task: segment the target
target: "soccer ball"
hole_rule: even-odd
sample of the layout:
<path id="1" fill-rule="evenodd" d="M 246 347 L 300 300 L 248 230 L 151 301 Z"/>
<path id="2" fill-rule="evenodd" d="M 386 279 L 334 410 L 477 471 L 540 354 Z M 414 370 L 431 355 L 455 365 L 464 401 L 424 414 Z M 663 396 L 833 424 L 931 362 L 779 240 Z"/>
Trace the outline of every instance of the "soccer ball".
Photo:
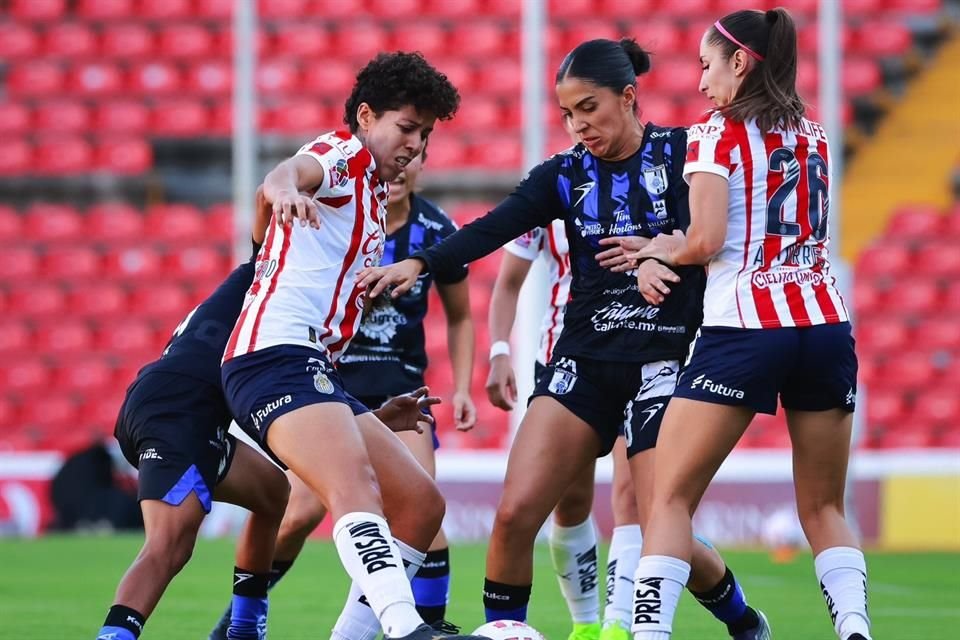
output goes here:
<path id="1" fill-rule="evenodd" d="M 485 637 L 491 640 L 545 640 L 544 636 L 536 630 L 528 625 L 522 622 L 511 620 L 497 620 L 485 624 L 476 629 L 472 635 Z"/>

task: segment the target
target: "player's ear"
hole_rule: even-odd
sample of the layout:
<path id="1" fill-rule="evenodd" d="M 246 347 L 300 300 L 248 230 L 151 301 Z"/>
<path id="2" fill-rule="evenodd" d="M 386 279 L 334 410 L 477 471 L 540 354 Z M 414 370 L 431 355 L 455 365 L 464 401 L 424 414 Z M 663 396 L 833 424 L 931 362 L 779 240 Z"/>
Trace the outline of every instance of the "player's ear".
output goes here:
<path id="1" fill-rule="evenodd" d="M 358 106 L 357 113 L 357 121 L 360 129 L 365 131 L 369 130 L 377 116 L 374 111 L 367 102 L 363 102 Z"/>

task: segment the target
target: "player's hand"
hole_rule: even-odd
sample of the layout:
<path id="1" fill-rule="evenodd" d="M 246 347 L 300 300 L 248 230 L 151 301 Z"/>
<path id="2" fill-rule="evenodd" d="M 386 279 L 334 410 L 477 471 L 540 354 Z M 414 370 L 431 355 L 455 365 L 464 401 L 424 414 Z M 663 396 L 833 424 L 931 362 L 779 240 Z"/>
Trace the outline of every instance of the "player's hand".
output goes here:
<path id="1" fill-rule="evenodd" d="M 649 238 L 634 236 L 625 236 L 621 237 L 608 237 L 600 239 L 599 244 L 611 247 L 599 253 L 595 257 L 601 267 L 605 268 L 617 273 L 631 271 L 637 267 L 637 260 L 630 258 L 629 254 L 637 252 L 647 246 L 650 242 Z"/>
<path id="2" fill-rule="evenodd" d="M 388 288 L 390 288 L 390 297 L 395 299 L 410 290 L 416 282 L 424 267 L 424 262 L 418 259 L 408 258 L 397 263 L 384 267 L 368 267 L 359 272 L 356 277 L 357 286 L 367 290 L 368 297 L 372 299 L 376 298 Z"/>
<path id="3" fill-rule="evenodd" d="M 671 290 L 668 284 L 680 282 L 680 277 L 670 269 L 654 259 L 647 259 L 638 266 L 636 275 L 639 291 L 646 301 L 655 305 L 660 305 Z"/>
<path id="4" fill-rule="evenodd" d="M 656 236 L 642 249 L 627 256 L 632 259 L 641 260 L 647 258 L 654 258 L 670 265 L 676 264 L 675 255 L 685 246 L 686 242 L 685 234 L 682 231 L 676 230 L 669 234 L 660 234 Z"/>
<path id="5" fill-rule="evenodd" d="M 505 411 L 511 411 L 515 407 L 518 397 L 516 378 L 509 355 L 503 354 L 492 358 L 490 362 L 490 370 L 486 384 L 486 389 L 489 400 L 495 406 Z"/>
<path id="6" fill-rule="evenodd" d="M 457 391 L 452 397 L 453 413 L 455 424 L 455 428 L 459 431 L 469 431 L 475 426 L 477 419 L 477 411 L 471 397 L 468 392 Z"/>
<path id="7" fill-rule="evenodd" d="M 378 409 L 374 411 L 375 415 L 394 432 L 413 431 L 420 433 L 434 424 L 434 417 L 423 412 L 435 405 L 439 404 L 443 401 L 438 397 L 430 396 L 428 387 L 424 386 L 410 393 L 404 394 L 391 398 Z"/>
<path id="8" fill-rule="evenodd" d="M 277 194 L 277 198 L 272 204 L 274 216 L 280 225 L 292 224 L 295 220 L 299 220 L 302 228 L 308 225 L 315 229 L 320 229 L 319 209 L 311 197 L 296 192 L 288 191 L 282 191 Z"/>

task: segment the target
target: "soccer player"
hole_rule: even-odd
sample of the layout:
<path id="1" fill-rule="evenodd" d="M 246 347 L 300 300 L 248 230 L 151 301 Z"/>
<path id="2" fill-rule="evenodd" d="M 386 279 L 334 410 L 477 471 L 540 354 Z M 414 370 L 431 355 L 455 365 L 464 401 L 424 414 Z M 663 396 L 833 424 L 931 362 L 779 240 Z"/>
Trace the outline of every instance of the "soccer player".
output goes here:
<path id="1" fill-rule="evenodd" d="M 525 619 L 532 585 L 532 557 L 535 535 L 566 489 L 582 469 L 610 451 L 623 425 L 633 479 L 637 487 L 649 487 L 659 422 L 678 375 L 680 361 L 701 318 L 703 268 L 682 269 L 677 294 L 659 308 L 644 302 L 634 279 L 599 262 L 626 264 L 622 246 L 612 247 L 620 256 L 598 260 L 598 254 L 610 249 L 600 239 L 639 235 L 650 237 L 687 226 L 686 186 L 681 177 L 686 131 L 643 124 L 638 118 L 636 76 L 650 69 L 649 55 L 632 41 L 591 40 L 578 46 L 565 58 L 557 74 L 557 94 L 562 113 L 583 142 L 537 166 L 505 201 L 443 242 L 394 266 L 365 268 L 357 281 L 375 298 L 391 285 L 393 297 L 408 291 L 423 271 L 439 273 L 487 254 L 521 234 L 561 217 L 570 243 L 571 295 L 564 314 L 564 327 L 546 371 L 535 391 L 510 452 L 503 495 L 499 504 L 488 551 L 484 601 L 488 620 L 500 618 Z M 712 546 L 697 543 L 689 588 L 737 639 L 767 638 L 767 627 L 756 611 L 748 606 L 732 574 Z M 648 491 L 637 491 L 640 522 L 644 523 Z"/>
<path id="2" fill-rule="evenodd" d="M 338 371 L 348 392 L 352 391 L 366 407 L 379 407 L 392 398 L 423 386 L 427 360 L 423 322 L 427 312 L 428 296 L 433 277 L 423 277 L 416 288 L 398 300 L 375 306 L 365 314 L 353 341 L 338 362 Z M 456 227 L 443 210 L 414 192 L 426 152 L 425 148 L 391 183 L 387 205 L 386 236 L 383 261 L 389 263 L 432 245 L 454 232 Z M 437 288 L 446 314 L 448 343 L 456 388 L 452 401 L 457 430 L 470 430 L 476 422 L 476 410 L 469 394 L 474 345 L 466 267 L 462 267 L 448 277 L 437 280 Z M 326 508 L 295 474 L 288 474 L 291 485 L 291 495 L 278 537 L 271 588 L 289 571 L 309 535 L 326 515 Z M 449 555 L 442 528 L 434 540 L 412 585 L 418 610 L 426 623 L 436 627 L 444 620 L 450 582 Z M 399 435 L 422 467 L 435 477 L 435 449 L 439 444 L 435 428 L 404 432 Z M 340 637 L 342 629 L 361 627 L 349 619 L 358 614 L 369 621 L 369 609 L 347 606 L 334 629 L 334 637 Z M 211 640 L 223 640 L 230 618 L 229 607 L 211 636 Z M 369 628 L 371 635 L 380 631 L 374 617 Z M 349 640 L 362 640 L 355 630 Z"/>
<path id="3" fill-rule="evenodd" d="M 768 11 L 737 11 L 722 18 L 707 29 L 700 44 L 701 90 L 717 107 L 689 130 L 684 178 L 690 183 L 691 224 L 686 232 L 659 236 L 634 258 L 647 258 L 638 271 L 638 285 L 646 300 L 665 310 L 678 290 L 670 271 L 703 264 L 708 266 L 703 325 L 663 420 L 650 520 L 637 576 L 634 640 L 665 640 L 670 637 L 677 600 L 689 573 L 691 517 L 708 485 L 757 412 L 774 414 L 779 399 L 785 409 L 792 446 L 798 515 L 815 557 L 815 571 L 838 636 L 843 640 L 870 640 L 865 559 L 844 516 L 844 491 L 856 390 L 857 361 L 847 312 L 829 270 L 827 246 L 831 154 L 823 126 L 804 117 L 804 103 L 796 92 L 797 42 L 795 24 L 788 12 L 781 8 Z"/>
<path id="4" fill-rule="evenodd" d="M 346 391 L 335 365 L 356 332 L 365 302 L 363 289 L 354 284 L 354 272 L 379 263 L 384 251 L 387 184 L 419 155 L 437 119 L 451 119 L 460 102 L 456 89 L 418 54 L 380 54 L 360 72 L 344 110 L 349 130 L 324 134 L 273 169 L 264 180 L 264 194 L 275 216 L 258 259 L 258 269 L 223 356 L 222 380 L 227 401 L 242 427 L 303 482 L 334 517 L 334 541 L 341 560 L 352 580 L 351 600 L 364 597 L 388 639 L 420 640 L 441 637 L 418 615 L 405 566 L 419 567 L 425 550 L 439 528 L 440 520 L 425 514 L 437 526 L 420 528 L 426 535 L 405 543 L 394 538 L 382 507 L 420 475 L 430 477 L 417 466 L 413 473 L 388 467 L 375 473 L 371 460 L 394 436 Z M 429 481 L 425 500 L 440 497 L 434 484 Z M 424 514 L 412 508 L 402 516 L 420 521 Z M 410 456 L 402 447 L 396 457 Z"/>
<path id="5" fill-rule="evenodd" d="M 601 628 L 598 594 L 596 527 L 590 515 L 592 509 L 595 467 L 589 464 L 571 484 L 556 506 L 549 538 L 551 557 L 574 627 L 569 640 L 596 638 L 611 640 L 621 637 L 630 627 L 632 618 L 633 576 L 640 555 L 642 536 L 634 491 L 626 457 L 624 440 L 619 437 L 613 449 L 614 469 L 611 503 L 614 519 L 614 528 L 608 555 L 606 581 L 606 600 Z M 516 380 L 510 357 L 509 337 L 513 326 L 520 290 L 533 262 L 541 258 L 547 266 L 549 299 L 541 330 L 534 379 L 538 383 L 562 331 L 564 309 L 569 298 L 571 275 L 568 241 L 562 220 L 554 220 L 549 226 L 532 230 L 507 244 L 490 300 L 489 321 L 491 341 L 490 370 L 486 387 L 491 404 L 508 411 L 513 409 L 517 400 Z M 623 253 L 609 249 L 611 260 Z"/>

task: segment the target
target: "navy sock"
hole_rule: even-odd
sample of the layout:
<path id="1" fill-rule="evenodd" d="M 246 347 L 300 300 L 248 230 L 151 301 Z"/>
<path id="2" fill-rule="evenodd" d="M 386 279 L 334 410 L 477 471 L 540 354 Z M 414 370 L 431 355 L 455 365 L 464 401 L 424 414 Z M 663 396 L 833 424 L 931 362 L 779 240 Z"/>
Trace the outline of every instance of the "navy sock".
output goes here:
<path id="1" fill-rule="evenodd" d="M 726 624 L 731 635 L 755 628 L 760 622 L 759 617 L 755 611 L 748 606 L 743 591 L 728 567 L 721 581 L 713 588 L 705 592 L 691 592 L 695 599 L 718 619 Z"/>
<path id="2" fill-rule="evenodd" d="M 449 595 L 450 577 L 449 549 L 445 548 L 432 551 L 428 551 L 423 563 L 411 583 L 417 609 L 424 621 L 431 625 L 444 619 Z"/>
<path id="3" fill-rule="evenodd" d="M 276 560 L 272 563 L 267 588 L 269 591 L 283 578 L 290 569 L 294 562 L 293 560 L 285 561 Z"/>
<path id="4" fill-rule="evenodd" d="M 485 578 L 483 596 L 486 620 L 487 622 L 507 619 L 525 622 L 527 614 L 527 609 L 533 585 L 518 586 L 499 583 Z"/>
<path id="5" fill-rule="evenodd" d="M 145 617 L 136 610 L 122 605 L 113 605 L 108 612 L 103 625 L 98 634 L 98 640 L 103 637 L 119 640 L 137 640 L 142 632 L 145 621 Z"/>
<path id="6" fill-rule="evenodd" d="M 257 574 L 235 566 L 231 621 L 227 633 L 228 640 L 258 640 L 266 637 L 266 622 L 268 606 L 267 590 L 270 577 L 270 573 Z"/>

